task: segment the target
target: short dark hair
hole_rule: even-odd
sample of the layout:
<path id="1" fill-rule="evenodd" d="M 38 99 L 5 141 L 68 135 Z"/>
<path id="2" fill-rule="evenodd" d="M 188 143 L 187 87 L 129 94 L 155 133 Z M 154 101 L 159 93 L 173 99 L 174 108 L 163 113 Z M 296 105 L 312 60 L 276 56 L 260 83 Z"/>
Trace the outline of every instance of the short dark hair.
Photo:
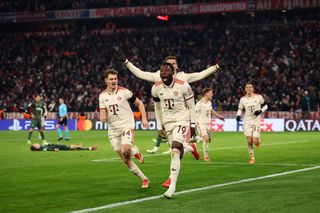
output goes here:
<path id="1" fill-rule="evenodd" d="M 172 55 L 167 56 L 164 60 L 164 62 L 167 62 L 167 60 L 172 59 L 177 60 L 177 57 Z"/>
<path id="2" fill-rule="evenodd" d="M 174 72 L 174 68 L 172 64 L 167 62 L 163 62 L 161 65 L 161 67 L 164 66 L 169 66 L 172 71 L 173 72 Z"/>
<path id="3" fill-rule="evenodd" d="M 107 77 L 111 74 L 114 75 L 118 75 L 118 72 L 114 69 L 107 69 L 104 74 L 104 78 L 109 78 Z"/>
<path id="4" fill-rule="evenodd" d="M 204 88 L 202 91 L 202 95 L 205 95 L 207 92 L 212 91 L 214 90 L 212 88 Z"/>
<path id="5" fill-rule="evenodd" d="M 250 83 L 253 87 L 254 85 L 252 81 L 248 81 L 245 85 L 250 85 Z"/>
<path id="6" fill-rule="evenodd" d="M 31 151 L 38 151 L 40 150 L 36 148 L 32 145 L 30 148 Z"/>

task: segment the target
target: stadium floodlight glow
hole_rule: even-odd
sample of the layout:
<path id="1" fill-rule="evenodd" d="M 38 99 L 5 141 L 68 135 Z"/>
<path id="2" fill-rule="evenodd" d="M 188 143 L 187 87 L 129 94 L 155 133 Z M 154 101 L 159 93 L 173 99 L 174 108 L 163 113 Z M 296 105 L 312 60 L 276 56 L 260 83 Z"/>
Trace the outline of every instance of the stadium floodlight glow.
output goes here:
<path id="1" fill-rule="evenodd" d="M 169 19 L 168 15 L 164 16 L 162 16 L 158 15 L 157 18 L 159 20 L 166 21 L 170 20 Z"/>

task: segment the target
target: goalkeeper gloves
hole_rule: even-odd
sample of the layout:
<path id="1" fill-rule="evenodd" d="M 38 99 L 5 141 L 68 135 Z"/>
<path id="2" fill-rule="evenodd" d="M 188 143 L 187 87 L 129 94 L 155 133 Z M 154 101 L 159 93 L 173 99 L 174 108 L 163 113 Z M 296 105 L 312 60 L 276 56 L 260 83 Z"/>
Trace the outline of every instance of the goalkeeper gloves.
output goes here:
<path id="1" fill-rule="evenodd" d="M 122 51 L 120 49 L 119 51 L 115 51 L 114 56 L 116 60 L 122 62 L 123 64 L 126 60 L 126 57 Z"/>
<path id="2" fill-rule="evenodd" d="M 240 116 L 236 116 L 237 123 L 238 122 L 242 119 L 241 118 Z"/>
<path id="3" fill-rule="evenodd" d="M 263 112 L 260 110 L 258 110 L 254 112 L 254 115 L 257 116 L 261 114 Z"/>

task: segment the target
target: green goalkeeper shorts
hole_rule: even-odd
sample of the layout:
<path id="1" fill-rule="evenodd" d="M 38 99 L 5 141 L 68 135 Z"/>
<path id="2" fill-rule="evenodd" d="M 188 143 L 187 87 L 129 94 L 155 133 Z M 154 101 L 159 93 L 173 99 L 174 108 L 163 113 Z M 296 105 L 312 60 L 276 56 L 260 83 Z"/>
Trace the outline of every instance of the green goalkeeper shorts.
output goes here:
<path id="1" fill-rule="evenodd" d="M 40 118 L 34 118 L 33 120 L 32 118 L 31 128 L 35 129 L 33 128 L 38 127 L 38 129 L 42 128 L 42 119 Z"/>

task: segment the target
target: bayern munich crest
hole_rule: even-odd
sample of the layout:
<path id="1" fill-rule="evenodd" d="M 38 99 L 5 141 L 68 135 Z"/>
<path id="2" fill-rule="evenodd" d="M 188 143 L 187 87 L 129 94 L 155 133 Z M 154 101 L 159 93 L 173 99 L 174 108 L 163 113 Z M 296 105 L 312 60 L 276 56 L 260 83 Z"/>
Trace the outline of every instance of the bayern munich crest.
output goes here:
<path id="1" fill-rule="evenodd" d="M 117 100 L 120 101 L 121 101 L 122 98 L 121 97 L 117 97 Z"/>
<path id="2" fill-rule="evenodd" d="M 174 91 L 173 95 L 174 93 L 174 96 L 178 96 L 179 92 L 178 94 L 178 91 Z"/>

